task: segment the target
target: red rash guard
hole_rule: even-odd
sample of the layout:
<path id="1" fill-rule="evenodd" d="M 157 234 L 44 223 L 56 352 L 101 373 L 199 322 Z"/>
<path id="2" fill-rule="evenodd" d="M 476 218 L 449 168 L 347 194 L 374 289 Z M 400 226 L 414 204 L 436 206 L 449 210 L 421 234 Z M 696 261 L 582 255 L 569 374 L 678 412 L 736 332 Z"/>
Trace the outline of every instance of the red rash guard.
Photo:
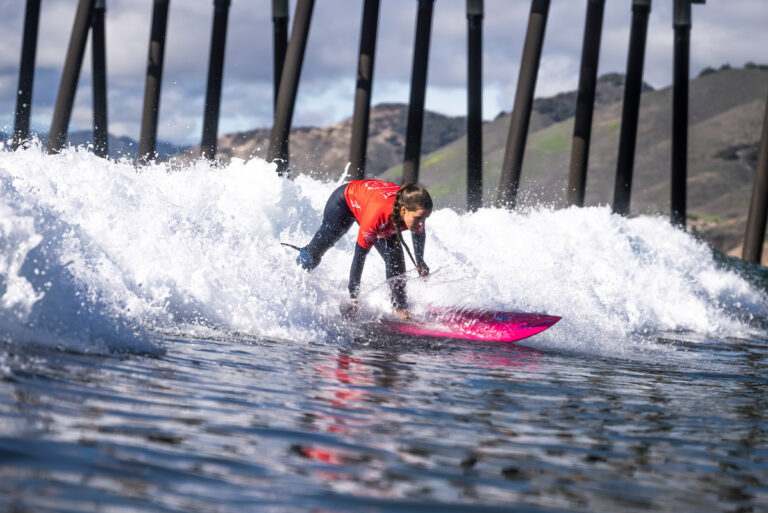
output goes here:
<path id="1" fill-rule="evenodd" d="M 395 198 L 400 186 L 380 180 L 370 179 L 366 180 L 358 180 L 350 182 L 343 193 L 349 207 L 359 224 L 359 230 L 356 243 L 364 249 L 370 249 L 374 244 L 377 238 L 388 238 L 396 234 L 397 230 L 391 219 Z"/>

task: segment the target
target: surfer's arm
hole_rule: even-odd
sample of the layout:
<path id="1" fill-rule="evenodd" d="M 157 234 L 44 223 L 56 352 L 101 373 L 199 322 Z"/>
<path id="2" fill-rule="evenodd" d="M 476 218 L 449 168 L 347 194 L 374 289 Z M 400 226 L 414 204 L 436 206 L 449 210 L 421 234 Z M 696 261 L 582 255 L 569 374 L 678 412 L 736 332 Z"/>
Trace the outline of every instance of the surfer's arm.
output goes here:
<path id="1" fill-rule="evenodd" d="M 412 232 L 412 239 L 414 247 L 415 259 L 416 266 L 420 276 L 427 276 L 430 271 L 428 266 L 424 261 L 424 253 L 426 238 L 425 228 L 420 232 Z"/>
<path id="2" fill-rule="evenodd" d="M 425 229 L 420 232 L 412 232 L 412 238 L 414 249 L 415 259 L 417 263 L 424 263 L 424 255 L 426 236 Z"/>
<path id="3" fill-rule="evenodd" d="M 378 239 L 375 246 L 385 261 L 386 275 L 390 290 L 393 309 L 397 312 L 407 310 L 405 267 L 403 249 L 398 237 L 393 237 Z"/>
<path id="4" fill-rule="evenodd" d="M 351 299 L 356 300 L 358 296 L 362 273 L 366 257 L 371 248 L 364 248 L 359 244 L 355 244 L 355 251 L 349 277 L 349 286 L 348 286 Z"/>

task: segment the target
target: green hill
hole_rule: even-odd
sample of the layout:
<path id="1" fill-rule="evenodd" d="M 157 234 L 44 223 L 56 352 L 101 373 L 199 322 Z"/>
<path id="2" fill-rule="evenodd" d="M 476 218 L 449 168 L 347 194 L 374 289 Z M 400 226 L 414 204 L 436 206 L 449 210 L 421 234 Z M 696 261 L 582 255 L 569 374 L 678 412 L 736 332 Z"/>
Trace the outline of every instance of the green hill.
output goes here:
<path id="1" fill-rule="evenodd" d="M 768 71 L 754 66 L 745 69 L 725 69 L 704 74 L 690 82 L 690 106 L 688 208 L 690 226 L 715 247 L 724 251 L 732 250 L 741 243 L 750 195 L 768 88 Z M 669 211 L 671 155 L 671 87 L 654 91 L 647 91 L 642 95 L 631 209 L 633 213 L 665 213 Z M 548 204 L 559 207 L 564 205 L 569 169 L 573 121 L 572 117 L 529 133 L 519 195 L 519 205 Z M 622 106 L 620 100 L 597 107 L 594 115 L 586 195 L 586 205 L 608 204 L 612 203 Z M 434 193 L 436 205 L 464 209 L 466 204 L 466 138 L 462 137 L 445 147 L 423 157 L 419 180 Z M 510 117 L 505 115 L 484 125 L 484 200 L 489 204 L 496 198 Z M 386 171 L 382 177 L 398 181 L 401 171 L 399 166 Z"/>

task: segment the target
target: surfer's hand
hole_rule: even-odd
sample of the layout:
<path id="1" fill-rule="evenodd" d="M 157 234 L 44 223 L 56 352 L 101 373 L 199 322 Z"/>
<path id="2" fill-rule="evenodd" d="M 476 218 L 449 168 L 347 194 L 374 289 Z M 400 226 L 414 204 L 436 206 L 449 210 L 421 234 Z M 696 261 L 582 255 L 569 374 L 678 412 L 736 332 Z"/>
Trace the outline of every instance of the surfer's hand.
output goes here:
<path id="1" fill-rule="evenodd" d="M 421 277 L 425 277 L 429 275 L 430 270 L 426 263 L 422 262 L 421 262 L 416 265 L 416 267 L 418 272 Z"/>
<path id="2" fill-rule="evenodd" d="M 358 313 L 359 308 L 357 299 L 350 299 L 349 303 L 343 303 L 340 305 L 340 309 L 342 317 L 346 319 L 355 317 Z"/>

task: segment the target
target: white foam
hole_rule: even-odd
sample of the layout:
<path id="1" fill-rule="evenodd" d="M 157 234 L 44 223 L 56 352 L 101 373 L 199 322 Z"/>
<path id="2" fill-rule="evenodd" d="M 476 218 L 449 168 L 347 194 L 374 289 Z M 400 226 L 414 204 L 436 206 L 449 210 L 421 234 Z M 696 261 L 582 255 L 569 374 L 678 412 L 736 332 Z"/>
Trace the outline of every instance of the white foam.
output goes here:
<path id="1" fill-rule="evenodd" d="M 0 271 L 4 285 L 0 318 L 5 339 L 72 345 L 82 350 L 131 349 L 146 347 L 147 333 L 159 328 L 193 336 L 201 327 L 295 340 L 327 340 L 335 336 L 339 302 L 344 300 L 354 240 L 354 229 L 327 253 L 317 270 L 307 274 L 294 264 L 295 252 L 278 244 L 282 241 L 305 245 L 320 224 L 323 206 L 336 184 L 319 182 L 303 176 L 294 181 L 278 177 L 273 166 L 257 159 L 217 168 L 202 160 L 176 171 L 160 163 L 138 170 L 128 163 L 102 160 L 83 150 L 70 149 L 50 157 L 35 146 L 27 151 L 0 152 L 0 209 L 3 238 Z M 646 217 L 627 219 L 611 215 L 607 208 L 541 210 L 523 213 L 492 209 L 461 215 L 449 210 L 437 210 L 428 221 L 426 260 L 435 272 L 430 279 L 409 282 L 410 299 L 416 306 L 433 303 L 545 312 L 565 317 L 555 328 L 536 338 L 536 344 L 569 347 L 590 352 L 621 352 L 638 333 L 680 329 L 737 336 L 750 329 L 736 318 L 740 311 L 764 316 L 767 298 L 734 273 L 717 268 L 707 248 L 662 220 Z M 362 281 L 363 301 L 367 309 L 384 310 L 389 302 L 382 261 L 373 252 L 368 259 Z"/>
<path id="2" fill-rule="evenodd" d="M 737 319 L 745 312 L 765 316 L 767 298 L 736 274 L 719 268 L 714 261 L 710 249 L 687 234 L 672 227 L 666 219 L 647 217 L 628 219 L 613 215 L 607 207 L 557 210 L 544 209 L 521 213 L 489 208 L 463 217 L 446 210 L 436 212 L 430 219 L 430 249 L 436 254 L 433 263 L 451 268 L 450 276 L 464 276 L 463 283 L 449 282 L 444 287 L 432 285 L 419 291 L 422 302 L 433 302 L 446 297 L 489 308 L 544 312 L 562 316 L 563 320 L 550 331 L 536 337 L 533 345 L 575 348 L 591 352 L 623 353 L 644 340 L 636 335 L 674 330 L 687 330 L 721 336 L 747 336 L 755 331 Z M 455 290 L 461 290 L 464 296 L 455 296 Z"/>

